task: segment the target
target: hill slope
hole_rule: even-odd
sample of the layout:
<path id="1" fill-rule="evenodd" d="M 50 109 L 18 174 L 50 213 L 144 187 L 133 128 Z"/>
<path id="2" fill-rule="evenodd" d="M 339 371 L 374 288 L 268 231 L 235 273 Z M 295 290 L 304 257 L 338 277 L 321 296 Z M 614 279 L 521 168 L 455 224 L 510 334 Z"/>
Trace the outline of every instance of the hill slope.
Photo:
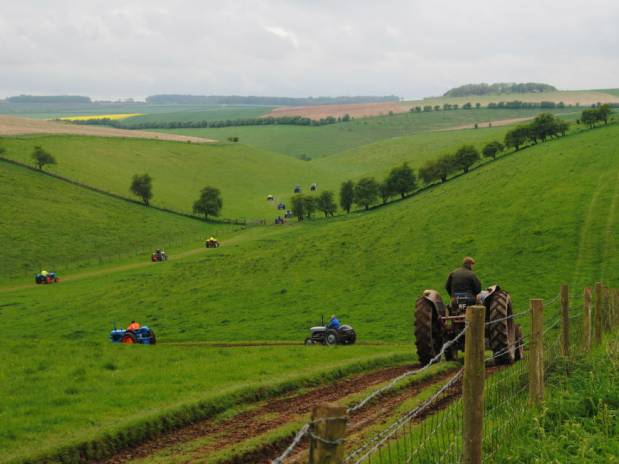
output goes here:
<path id="1" fill-rule="evenodd" d="M 48 287 L 10 292 L 0 310 L 0 324 L 12 329 L 5 334 L 0 355 L 9 359 L 10 370 L 21 374 L 0 381 L 2 404 L 0 420 L 10 421 L 12 434 L 0 436 L 0 442 L 15 453 L 27 453 L 32 430 L 48 445 L 58 445 L 76 437 L 87 438 L 96 431 L 113 429 L 119 421 L 117 404 L 130 405 L 122 410 L 122 423 L 142 419 L 172 405 L 189 404 L 231 388 L 281 375 L 289 376 L 315 365 L 336 365 L 357 356 L 401 351 L 401 347 L 355 347 L 328 351 L 289 347 L 227 350 L 208 348 L 204 341 L 285 340 L 300 342 L 321 314 L 334 313 L 357 328 L 360 341 L 412 341 L 412 304 L 425 287 L 441 288 L 446 275 L 466 254 L 475 255 L 484 286 L 497 282 L 512 293 L 517 311 L 522 311 L 532 297 L 554 298 L 562 281 L 579 288 L 600 278 L 615 283 L 618 269 L 619 126 L 588 131 L 527 149 L 405 201 L 363 214 L 277 229 L 279 233 L 262 237 L 255 228 L 250 238 L 176 262 Z M 113 347 L 103 341 L 112 322 L 136 319 L 156 327 L 160 344 L 155 347 Z M 557 313 L 556 302 L 545 309 L 549 320 Z M 69 356 L 79 362 L 79 368 L 65 363 Z M 32 334 L 30 345 L 24 345 L 23 333 Z"/>
<path id="2" fill-rule="evenodd" d="M 96 260 L 97 256 L 107 257 L 118 254 L 130 254 L 175 243 L 194 242 L 197 248 L 207 234 L 234 229 L 230 227 L 217 226 L 155 210 L 102 195 L 2 161 L 0 165 L 0 201 L 3 217 L 11 220 L 2 221 L 3 265 L 0 272 L 0 279 L 8 276 L 31 274 L 45 268 L 71 267 L 76 262 Z"/>

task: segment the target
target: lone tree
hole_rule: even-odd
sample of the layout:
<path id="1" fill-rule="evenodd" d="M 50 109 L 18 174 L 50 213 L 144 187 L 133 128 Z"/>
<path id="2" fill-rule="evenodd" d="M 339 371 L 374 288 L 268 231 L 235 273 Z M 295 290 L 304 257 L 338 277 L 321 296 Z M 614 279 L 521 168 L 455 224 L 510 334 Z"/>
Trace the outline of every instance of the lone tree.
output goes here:
<path id="1" fill-rule="evenodd" d="M 404 165 L 393 168 L 389 174 L 386 180 L 389 196 L 392 194 L 400 194 L 402 199 L 409 193 L 415 190 L 416 186 L 416 178 L 414 173 L 407 163 L 402 164 Z"/>
<path id="2" fill-rule="evenodd" d="M 206 186 L 201 190 L 200 197 L 193 203 L 193 212 L 197 214 L 204 214 L 206 221 L 209 215 L 217 217 L 219 214 L 223 206 L 223 201 L 221 195 L 220 190 L 214 187 Z"/>
<path id="3" fill-rule="evenodd" d="M 474 146 L 470 145 L 464 145 L 460 148 L 459 148 L 455 155 L 455 163 L 458 168 L 462 169 L 464 173 L 468 173 L 469 169 L 474 163 L 480 159 L 480 155 L 478 150 Z"/>
<path id="4" fill-rule="evenodd" d="M 372 177 L 367 177 L 360 179 L 354 187 L 354 203 L 365 208 L 368 211 L 369 206 L 376 202 L 379 195 L 379 183 Z"/>
<path id="5" fill-rule="evenodd" d="M 54 157 L 40 146 L 35 146 L 31 156 L 40 171 L 46 165 L 53 165 L 57 164 L 57 163 Z"/>
<path id="6" fill-rule="evenodd" d="M 329 191 L 322 191 L 317 200 L 317 205 L 318 209 L 324 213 L 325 217 L 332 216 L 337 210 L 337 206 L 335 202 L 333 192 Z"/>
<path id="7" fill-rule="evenodd" d="M 140 175 L 136 174 L 133 177 L 131 186 L 130 187 L 131 192 L 137 196 L 141 197 L 142 201 L 147 206 L 149 206 L 149 202 L 153 195 L 152 192 L 152 178 L 147 174 Z"/>
<path id="8" fill-rule="evenodd" d="M 302 221 L 306 213 L 305 210 L 305 206 L 304 195 L 299 193 L 300 194 L 295 194 L 292 198 L 292 212 L 298 219 L 298 221 Z"/>
<path id="9" fill-rule="evenodd" d="M 497 141 L 494 141 L 489 143 L 483 148 L 482 152 L 484 156 L 484 157 L 491 158 L 495 160 L 498 153 L 502 152 L 505 148 L 504 145 Z"/>
<path id="10" fill-rule="evenodd" d="M 354 202 L 354 189 L 355 185 L 353 181 L 349 180 L 341 184 L 340 193 L 340 205 L 342 209 L 349 213 Z"/>

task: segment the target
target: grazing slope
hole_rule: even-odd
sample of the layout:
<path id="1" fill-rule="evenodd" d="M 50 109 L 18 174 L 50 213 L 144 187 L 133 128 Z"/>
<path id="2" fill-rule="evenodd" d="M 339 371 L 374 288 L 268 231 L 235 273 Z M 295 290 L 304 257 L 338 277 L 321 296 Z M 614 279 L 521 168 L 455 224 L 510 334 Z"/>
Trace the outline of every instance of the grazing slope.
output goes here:
<path id="1" fill-rule="evenodd" d="M 10 423 L 11 434 L 0 435 L 0 445 L 12 453 L 27 453 L 26 444 L 34 429 L 42 445 L 58 445 L 119 424 L 118 404 L 123 404 L 122 424 L 144 417 L 170 405 L 192 403 L 234 385 L 244 385 L 287 371 L 287 376 L 325 361 L 322 350 L 278 347 L 277 353 L 259 349 L 213 350 L 195 342 L 245 340 L 288 340 L 300 342 L 320 314 L 337 313 L 343 321 L 353 323 L 362 341 L 412 341 L 412 302 L 425 287 L 441 288 L 446 273 L 466 254 L 475 255 L 484 285 L 498 282 L 512 293 L 517 311 L 524 309 L 530 297 L 554 298 L 561 281 L 580 289 L 595 279 L 616 280 L 619 261 L 616 232 L 619 218 L 619 125 L 581 133 L 519 152 L 410 199 L 367 213 L 279 229 L 279 233 L 262 238 L 252 230 L 254 240 L 245 240 L 180 261 L 50 287 L 9 292 L 0 308 L 0 325 L 13 328 L 5 336 L 1 355 L 18 374 L 0 383 L 3 402 L 0 414 L 3 423 Z M 161 344 L 155 347 L 113 348 L 103 341 L 112 321 L 127 321 L 134 318 L 156 327 Z M 328 352 L 330 365 L 366 355 L 373 347 Z M 222 360 L 230 360 L 225 373 L 214 373 L 205 359 Z M 30 333 L 38 343 L 30 343 L 26 358 L 21 334 Z M 63 361 L 69 354 L 82 364 L 69 367 Z M 95 398 L 107 398 L 95 411 L 90 406 Z M 37 393 L 52 384 L 56 386 L 44 397 Z M 391 347 L 381 347 L 375 353 L 387 353 Z M 556 304 L 546 310 L 551 315 L 556 312 Z"/>
<path id="2" fill-rule="evenodd" d="M 105 257 L 116 254 L 134 254 L 138 250 L 145 251 L 149 248 L 163 247 L 172 243 L 194 243 L 197 247 L 207 234 L 232 230 L 232 227 L 216 226 L 147 208 L 90 191 L 18 166 L 3 162 L 0 166 L 0 203 L 2 207 L 2 217 L 10 219 L 2 222 L 3 264 L 0 268 L 0 278 L 37 272 L 42 268 L 60 269 L 83 261 L 96 259 L 97 255 Z"/>

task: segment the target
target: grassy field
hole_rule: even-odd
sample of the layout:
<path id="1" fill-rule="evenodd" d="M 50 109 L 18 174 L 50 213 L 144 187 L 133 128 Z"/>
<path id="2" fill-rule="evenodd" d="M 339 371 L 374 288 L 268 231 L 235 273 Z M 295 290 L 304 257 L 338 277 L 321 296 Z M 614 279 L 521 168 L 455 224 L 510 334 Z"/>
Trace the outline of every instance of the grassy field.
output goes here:
<path id="1" fill-rule="evenodd" d="M 545 404 L 543 409 L 529 413 L 516 429 L 511 431 L 512 438 L 509 445 L 500 448 L 498 452 L 489 463 L 526 463 L 559 462 L 567 464 L 590 463 L 615 463 L 619 454 L 619 390 L 616 385 L 619 380 L 617 368 L 619 364 L 619 346 L 615 333 L 608 336 L 602 346 L 594 350 L 591 356 L 586 358 L 579 357 L 550 375 Z M 537 444 L 532 448 L 531 443 Z"/>
<path id="2" fill-rule="evenodd" d="M 307 189 L 312 182 L 317 182 L 320 188 L 338 191 L 342 181 L 367 175 L 374 175 L 380 178 L 394 166 L 406 160 L 415 169 L 426 160 L 457 149 L 462 143 L 472 143 L 481 148 L 485 142 L 502 138 L 507 128 L 496 128 L 421 134 L 384 140 L 355 148 L 339 154 L 308 162 L 241 144 L 190 144 L 138 139 L 120 139 L 77 136 L 29 136 L 5 138 L 0 144 L 6 148 L 5 157 L 31 164 L 30 155 L 35 145 L 41 145 L 55 156 L 59 163 L 45 169 L 121 195 L 130 195 L 128 188 L 133 174 L 148 172 L 153 178 L 153 203 L 189 212 L 202 187 L 210 184 L 221 189 L 224 202 L 222 216 L 228 218 L 260 218 L 271 222 L 277 214 L 276 205 L 265 200 L 268 193 L 288 203 L 296 183 Z M 274 128 L 281 134 L 286 133 L 288 127 L 279 126 Z"/>
<path id="3" fill-rule="evenodd" d="M 205 129 L 174 129 L 157 131 L 199 136 L 224 141 L 229 137 L 239 137 L 241 143 L 271 151 L 298 157 L 305 154 L 313 159 L 327 156 L 386 139 L 405 136 L 477 123 L 481 126 L 487 126 L 489 121 L 529 117 L 539 114 L 541 110 L 499 110 L 478 109 L 472 110 L 443 111 L 424 113 L 407 113 L 356 119 L 349 122 L 316 127 L 302 126 L 251 126 Z M 553 111 L 557 113 L 566 113 L 574 110 L 565 109 Z"/>
<path id="4" fill-rule="evenodd" d="M 23 168 L 3 162 L 0 166 L 0 200 L 3 216 L 12 219 L 3 223 L 2 232 L 3 254 L 0 278 L 37 272 L 42 269 L 66 269 L 79 262 L 96 260 L 97 254 L 107 258 L 117 254 L 134 254 L 138 250 L 144 252 L 148 249 L 166 247 L 173 243 L 178 244 L 194 243 L 197 248 L 208 235 L 215 234 L 221 237 L 228 235 L 239 227 L 207 224 L 200 221 L 169 214 L 105 196 Z"/>
<path id="5" fill-rule="evenodd" d="M 151 113 L 133 117 L 121 122 L 128 127 L 142 123 L 165 122 L 211 121 L 231 120 L 249 118 L 257 118 L 269 112 L 274 107 L 252 106 L 217 106 L 215 107 L 207 107 L 181 108 L 175 111 Z"/>
<path id="6" fill-rule="evenodd" d="M 0 419 L 15 424 L 2 434 L 3 448 L 21 454 L 35 432 L 38 443 L 53 446 L 181 404 L 226 391 L 228 387 L 287 376 L 357 360 L 371 354 L 412 352 L 412 347 L 362 347 L 327 351 L 291 347 L 217 352 L 194 342 L 264 340 L 301 342 L 309 327 L 333 312 L 356 327 L 361 341 L 412 342 L 412 305 L 424 288 L 441 288 L 447 272 L 459 264 L 462 255 L 475 255 L 483 285 L 498 283 L 512 293 L 517 312 L 525 308 L 530 297 L 554 298 L 562 281 L 579 289 L 595 280 L 616 281 L 618 260 L 616 235 L 619 164 L 617 153 L 619 125 L 588 131 L 524 150 L 407 200 L 367 213 L 279 228 L 274 235 L 262 236 L 261 229 L 251 229 L 251 238 L 175 262 L 47 287 L 5 293 L 0 311 L 0 324 L 11 329 L 4 337 L 0 353 L 12 368 L 3 370 L 0 398 L 5 398 Z M 104 342 L 113 320 L 124 324 L 133 318 L 156 328 L 161 344 L 155 347 L 113 347 Z M 221 365 L 228 356 L 223 379 L 208 366 Z M 556 305 L 546 309 L 549 318 L 556 313 Z M 22 344 L 25 333 L 36 343 Z M 79 362 L 66 364 L 69 355 Z"/>

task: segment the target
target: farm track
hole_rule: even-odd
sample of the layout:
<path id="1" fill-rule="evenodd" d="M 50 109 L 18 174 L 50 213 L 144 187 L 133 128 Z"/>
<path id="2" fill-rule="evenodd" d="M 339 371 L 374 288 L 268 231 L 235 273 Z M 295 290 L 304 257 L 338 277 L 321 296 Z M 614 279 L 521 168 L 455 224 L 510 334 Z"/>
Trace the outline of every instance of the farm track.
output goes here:
<path id="1" fill-rule="evenodd" d="M 205 420 L 150 441 L 101 462 L 105 464 L 118 464 L 150 456 L 160 450 L 199 439 L 215 437 L 212 443 L 199 447 L 192 451 L 186 462 L 202 457 L 233 444 L 268 431 L 310 412 L 313 405 L 319 402 L 333 402 L 387 381 L 416 366 L 407 365 L 377 370 L 369 373 L 353 376 L 297 394 L 281 397 L 251 410 L 238 414 L 231 418 L 221 421 Z M 442 373 L 437 376 L 428 379 L 420 384 L 428 385 L 435 381 L 439 381 L 446 374 Z"/>

